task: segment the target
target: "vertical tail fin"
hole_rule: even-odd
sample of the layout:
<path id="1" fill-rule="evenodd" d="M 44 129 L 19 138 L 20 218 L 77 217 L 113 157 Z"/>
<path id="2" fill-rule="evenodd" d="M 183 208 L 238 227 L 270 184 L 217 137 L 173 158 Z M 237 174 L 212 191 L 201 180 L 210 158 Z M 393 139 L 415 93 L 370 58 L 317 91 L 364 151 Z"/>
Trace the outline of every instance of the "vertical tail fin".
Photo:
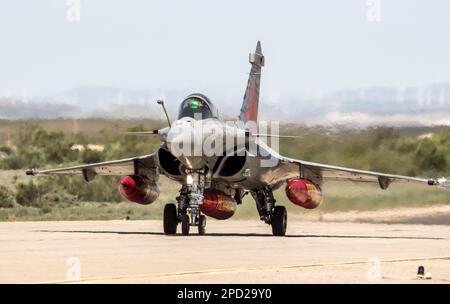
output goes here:
<path id="1" fill-rule="evenodd" d="M 250 53 L 249 60 L 252 66 L 250 72 L 246 90 L 245 93 L 242 106 L 240 111 L 239 120 L 245 122 L 243 123 L 250 121 L 257 122 L 258 113 L 259 95 L 260 85 L 261 71 L 264 64 L 264 57 L 262 53 L 260 40 L 259 42 L 258 40 L 255 53 Z"/>

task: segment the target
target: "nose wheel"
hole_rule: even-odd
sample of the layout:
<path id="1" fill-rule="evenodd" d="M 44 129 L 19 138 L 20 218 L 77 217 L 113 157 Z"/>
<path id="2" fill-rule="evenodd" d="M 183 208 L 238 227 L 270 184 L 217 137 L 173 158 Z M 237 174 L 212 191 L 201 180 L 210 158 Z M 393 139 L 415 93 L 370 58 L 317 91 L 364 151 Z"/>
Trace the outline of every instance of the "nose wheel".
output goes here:
<path id="1" fill-rule="evenodd" d="M 186 215 L 182 215 L 181 219 L 182 235 L 186 235 L 185 236 L 189 235 L 190 227 L 190 220 L 189 215 L 185 214 Z"/>
<path id="2" fill-rule="evenodd" d="M 206 231 L 206 216 L 204 215 L 200 215 L 199 219 L 198 230 L 198 234 L 201 235 L 205 235 Z"/>
<path id="3" fill-rule="evenodd" d="M 198 234 L 203 236 L 206 232 L 206 216 L 204 215 L 198 215 L 194 218 L 191 214 L 191 218 L 188 214 L 184 214 L 186 215 L 182 215 L 181 220 L 182 235 L 186 235 L 185 236 L 189 235 L 190 231 L 190 226 L 197 226 L 198 228 Z"/>

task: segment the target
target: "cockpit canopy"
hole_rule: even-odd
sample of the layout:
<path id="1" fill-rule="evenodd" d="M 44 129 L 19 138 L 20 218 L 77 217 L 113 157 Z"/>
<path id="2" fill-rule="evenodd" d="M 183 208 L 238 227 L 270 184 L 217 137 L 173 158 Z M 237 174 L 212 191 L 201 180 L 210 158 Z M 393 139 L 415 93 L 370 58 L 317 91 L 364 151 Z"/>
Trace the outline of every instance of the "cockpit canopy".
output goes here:
<path id="1" fill-rule="evenodd" d="M 185 117 L 189 117 L 193 118 L 197 120 L 201 120 L 211 118 L 218 118 L 218 113 L 215 107 L 207 97 L 201 94 L 191 94 L 184 99 L 180 106 L 178 114 L 178 119 Z"/>

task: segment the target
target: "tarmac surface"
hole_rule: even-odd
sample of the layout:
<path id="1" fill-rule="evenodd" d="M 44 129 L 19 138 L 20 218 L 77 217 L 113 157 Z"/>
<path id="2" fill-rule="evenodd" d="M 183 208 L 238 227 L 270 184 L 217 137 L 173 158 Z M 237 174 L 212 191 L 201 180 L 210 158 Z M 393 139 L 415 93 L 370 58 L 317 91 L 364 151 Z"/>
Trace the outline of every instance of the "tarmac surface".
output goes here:
<path id="1" fill-rule="evenodd" d="M 217 221 L 209 219 L 207 226 L 207 236 L 198 236 L 195 227 L 191 227 L 191 236 L 165 236 L 162 232 L 162 221 L 96 221 L 62 222 L 0 222 L 0 283 L 227 283 L 450 283 L 450 226 L 437 225 L 388 224 L 329 222 L 289 220 L 287 237 L 273 237 L 269 226 L 259 221 Z M 417 279 L 417 269 L 421 264 L 432 275 L 430 280 Z"/>

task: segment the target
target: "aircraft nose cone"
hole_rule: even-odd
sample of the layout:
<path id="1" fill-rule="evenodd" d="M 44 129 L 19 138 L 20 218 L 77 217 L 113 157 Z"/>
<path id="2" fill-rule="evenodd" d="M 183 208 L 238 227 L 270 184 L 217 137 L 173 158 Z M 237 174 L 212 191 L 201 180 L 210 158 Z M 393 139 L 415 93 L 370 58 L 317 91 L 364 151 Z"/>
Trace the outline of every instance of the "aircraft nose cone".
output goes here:
<path id="1" fill-rule="evenodd" d="M 186 166 L 191 169 L 199 169 L 205 167 L 206 161 L 203 156 L 203 139 L 202 128 L 198 126 L 197 122 L 189 120 L 184 120 L 175 122 L 167 135 L 167 145 L 170 152 Z"/>

